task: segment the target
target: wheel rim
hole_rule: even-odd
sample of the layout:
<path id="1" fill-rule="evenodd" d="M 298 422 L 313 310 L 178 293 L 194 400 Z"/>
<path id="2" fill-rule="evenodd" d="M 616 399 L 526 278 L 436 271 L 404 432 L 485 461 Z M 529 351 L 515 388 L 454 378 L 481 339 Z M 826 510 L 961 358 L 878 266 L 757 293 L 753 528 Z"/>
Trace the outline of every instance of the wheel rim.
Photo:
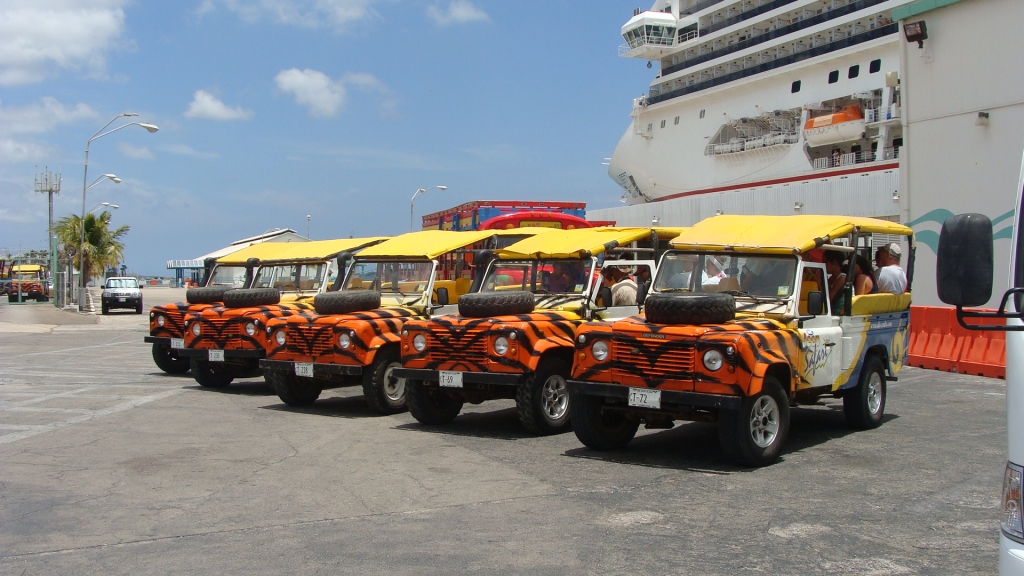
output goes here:
<path id="1" fill-rule="evenodd" d="M 388 365 L 384 374 L 384 381 L 383 386 L 384 392 L 388 399 L 394 401 L 399 401 L 404 397 L 405 391 L 405 378 L 392 378 L 393 370 L 402 366 L 399 362 L 395 362 Z"/>
<path id="2" fill-rule="evenodd" d="M 876 414 L 880 411 L 882 402 L 882 379 L 878 372 L 872 372 L 868 381 L 866 393 L 867 395 L 867 407 L 872 415 Z"/>
<path id="3" fill-rule="evenodd" d="M 565 416 L 568 406 L 568 397 L 566 381 L 562 376 L 552 376 L 544 382 L 541 392 L 541 401 L 543 410 L 545 414 L 550 420 L 555 421 L 559 420 Z"/>
<path id="4" fill-rule="evenodd" d="M 771 396 L 765 395 L 756 400 L 751 412 L 750 431 L 753 442 L 760 448 L 766 448 L 772 444 L 777 437 L 779 429 L 780 411 L 777 402 Z"/>

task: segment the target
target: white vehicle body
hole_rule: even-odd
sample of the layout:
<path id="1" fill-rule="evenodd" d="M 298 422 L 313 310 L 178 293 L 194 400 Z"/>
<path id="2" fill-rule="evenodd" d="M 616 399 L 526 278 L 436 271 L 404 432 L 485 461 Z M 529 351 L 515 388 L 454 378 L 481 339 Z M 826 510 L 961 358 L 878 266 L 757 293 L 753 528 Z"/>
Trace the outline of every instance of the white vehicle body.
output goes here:
<path id="1" fill-rule="evenodd" d="M 1006 378 L 1008 473 L 1015 468 L 1019 473 L 1024 466 L 1024 331 L 1008 331 L 1006 335 Z M 1024 159 L 1022 159 L 1021 173 L 1017 188 L 1016 205 L 1017 224 L 1013 234 L 1009 276 L 1009 288 L 1024 286 L 1024 256 L 1021 252 L 1022 213 L 1021 209 L 1024 192 Z M 1009 534 L 1003 525 L 1000 535 L 1000 574 L 1004 576 L 1024 576 L 1024 539 Z M 1012 318 L 1007 320 L 1008 326 L 1020 326 L 1024 324 L 1020 319 Z M 1018 518 L 1024 511 L 1020 507 L 1021 502 L 1018 497 L 1017 508 Z M 1014 311 L 1018 312 L 1015 299 L 1011 298 L 1010 303 Z M 1007 488 L 1006 483 L 1009 479 L 1004 476 L 1004 495 Z"/>

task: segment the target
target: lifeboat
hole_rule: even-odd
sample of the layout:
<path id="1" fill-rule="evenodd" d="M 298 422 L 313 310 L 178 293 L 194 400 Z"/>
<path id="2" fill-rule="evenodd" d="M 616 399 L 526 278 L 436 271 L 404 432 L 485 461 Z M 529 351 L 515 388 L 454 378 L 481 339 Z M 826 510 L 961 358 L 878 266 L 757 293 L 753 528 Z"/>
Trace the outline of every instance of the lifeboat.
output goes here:
<path id="1" fill-rule="evenodd" d="M 862 139 L 865 131 L 865 119 L 860 106 L 850 105 L 842 108 L 839 112 L 808 119 L 804 127 L 804 137 L 811 147 L 822 146 L 858 140 Z"/>

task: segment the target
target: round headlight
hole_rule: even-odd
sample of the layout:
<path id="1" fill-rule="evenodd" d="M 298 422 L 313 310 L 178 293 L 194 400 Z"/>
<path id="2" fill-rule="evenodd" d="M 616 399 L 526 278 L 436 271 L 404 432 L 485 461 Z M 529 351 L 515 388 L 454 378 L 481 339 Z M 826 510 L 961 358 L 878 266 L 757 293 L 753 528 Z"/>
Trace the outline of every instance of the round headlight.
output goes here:
<path id="1" fill-rule="evenodd" d="M 338 336 L 338 342 L 341 348 L 348 349 L 351 345 L 351 336 L 347 333 L 343 333 Z"/>
<path id="2" fill-rule="evenodd" d="M 192 332 L 195 336 L 199 336 L 201 332 L 201 328 L 199 323 L 197 322 L 193 324 L 192 328 Z"/>
<path id="3" fill-rule="evenodd" d="M 284 330 L 278 330 L 275 335 L 275 340 L 278 345 L 284 345 L 286 342 L 286 336 Z"/>
<path id="4" fill-rule="evenodd" d="M 165 324 L 166 320 L 164 316 L 162 315 L 157 315 L 156 320 L 156 324 L 157 322 L 158 326 L 163 327 Z"/>
<path id="5" fill-rule="evenodd" d="M 594 358 L 599 361 L 603 361 L 608 357 L 609 353 L 609 348 L 608 343 L 602 340 L 598 340 L 594 342 L 591 348 Z"/>
<path id="6" fill-rule="evenodd" d="M 252 323 L 247 323 L 245 326 L 245 331 L 247 335 L 251 337 L 255 334 L 256 330 L 255 325 Z"/>
<path id="7" fill-rule="evenodd" d="M 417 334 L 413 339 L 413 346 L 415 350 L 421 352 L 425 349 L 426 345 L 426 341 L 425 337 L 421 334 Z"/>
<path id="8" fill-rule="evenodd" d="M 505 355 L 508 350 L 509 346 L 509 341 L 504 337 L 500 336 L 494 341 L 494 345 L 493 345 L 495 353 L 501 356 Z"/>
<path id="9" fill-rule="evenodd" d="M 703 360 L 704 366 L 710 371 L 716 371 L 722 367 L 723 363 L 723 355 L 717 350 L 712 349 L 704 353 Z"/>

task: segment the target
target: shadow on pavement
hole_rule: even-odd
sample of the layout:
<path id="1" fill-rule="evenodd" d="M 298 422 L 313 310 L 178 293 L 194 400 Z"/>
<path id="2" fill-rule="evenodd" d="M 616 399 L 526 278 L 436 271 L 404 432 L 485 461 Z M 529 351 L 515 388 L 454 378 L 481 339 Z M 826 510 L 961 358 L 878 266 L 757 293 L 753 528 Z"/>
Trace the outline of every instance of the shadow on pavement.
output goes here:
<path id="1" fill-rule="evenodd" d="M 226 387 L 216 388 L 209 388 L 198 385 L 188 386 L 188 388 L 204 392 L 233 395 L 256 396 L 276 396 L 273 388 L 262 380 L 246 380 L 240 381 L 236 380 Z"/>
<path id="2" fill-rule="evenodd" d="M 260 407 L 267 410 L 305 414 L 336 418 L 347 418 L 351 419 L 364 418 L 377 418 L 384 417 L 369 408 L 362 395 L 342 397 L 334 396 L 319 399 L 309 406 L 293 406 L 283 403 L 274 404 Z"/>
<path id="3" fill-rule="evenodd" d="M 470 412 L 461 414 L 448 425 L 433 426 L 415 422 L 394 426 L 394 430 L 401 430 L 503 440 L 516 440 L 540 437 L 525 430 L 520 422 L 515 407 L 488 412 Z"/>

